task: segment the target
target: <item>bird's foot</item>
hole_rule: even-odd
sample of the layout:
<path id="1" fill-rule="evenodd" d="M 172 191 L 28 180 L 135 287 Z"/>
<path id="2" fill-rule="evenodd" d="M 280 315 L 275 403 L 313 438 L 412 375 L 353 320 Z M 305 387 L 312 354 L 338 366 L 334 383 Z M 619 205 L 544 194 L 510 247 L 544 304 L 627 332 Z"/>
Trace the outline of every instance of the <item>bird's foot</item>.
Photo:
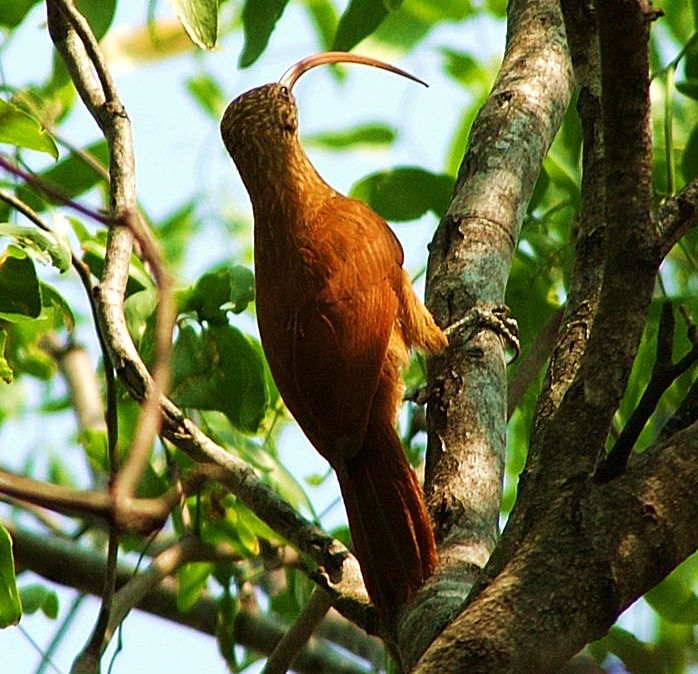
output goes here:
<path id="1" fill-rule="evenodd" d="M 466 344 L 479 330 L 488 329 L 500 336 L 513 353 L 510 363 L 514 362 L 520 355 L 520 344 L 518 334 L 518 325 L 515 319 L 509 317 L 509 308 L 503 305 L 492 307 L 475 306 L 468 310 L 465 316 L 448 327 L 444 331 L 449 340 L 450 346 Z"/>

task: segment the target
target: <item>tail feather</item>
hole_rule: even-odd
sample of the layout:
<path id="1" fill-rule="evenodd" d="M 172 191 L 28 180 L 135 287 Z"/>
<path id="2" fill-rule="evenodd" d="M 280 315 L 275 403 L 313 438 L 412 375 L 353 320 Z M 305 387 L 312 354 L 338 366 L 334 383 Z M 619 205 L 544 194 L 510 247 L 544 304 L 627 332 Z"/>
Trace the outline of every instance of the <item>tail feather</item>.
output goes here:
<path id="1" fill-rule="evenodd" d="M 383 618 L 389 623 L 393 622 L 399 608 L 411 599 L 422 584 L 434 571 L 437 559 L 434 537 L 418 481 L 407 460 L 399 439 L 393 427 L 387 424 L 377 426 L 369 423 L 362 447 L 345 465 L 338 474 L 355 550 L 369 595 Z"/>

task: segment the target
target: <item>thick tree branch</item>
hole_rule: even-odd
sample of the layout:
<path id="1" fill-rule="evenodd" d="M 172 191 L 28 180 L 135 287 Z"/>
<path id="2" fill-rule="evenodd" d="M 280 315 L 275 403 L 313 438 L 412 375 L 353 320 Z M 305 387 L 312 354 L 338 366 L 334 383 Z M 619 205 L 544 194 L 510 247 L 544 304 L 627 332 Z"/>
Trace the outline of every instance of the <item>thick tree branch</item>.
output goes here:
<path id="1" fill-rule="evenodd" d="M 591 0 L 562 0 L 561 5 L 578 94 L 577 107 L 582 126 L 583 153 L 582 158 L 582 201 L 575 248 L 575 259 L 558 338 L 535 413 L 534 428 L 540 429 L 555 412 L 577 373 L 585 349 L 599 301 L 605 258 L 605 208 L 604 151 L 601 108 L 601 59 L 597 21 Z"/>
<path id="2" fill-rule="evenodd" d="M 625 608 L 661 580 L 666 574 L 698 548 L 698 501 L 695 497 L 695 485 L 698 480 L 698 426 L 693 426 L 633 460 L 622 477 L 603 485 L 594 485 L 589 478 L 569 483 L 530 524 L 529 532 L 493 582 L 472 600 L 465 611 L 436 639 L 414 671 L 420 674 L 516 672 L 542 673 L 559 671 L 564 663 L 587 643 L 601 637 Z"/>
<path id="3" fill-rule="evenodd" d="M 509 30 L 504 61 L 489 98 L 473 126 L 465 159 L 461 166 L 452 202 L 431 244 L 427 291 L 428 304 L 440 325 L 451 325 L 476 305 L 501 306 L 521 223 L 544 157 L 561 122 L 572 91 L 572 77 L 559 7 L 553 0 L 532 3 L 515 0 L 509 3 Z M 413 609 L 403 624 L 400 643 L 408 662 L 416 657 L 447 619 L 458 611 L 478 572 L 487 559 L 497 539 L 506 425 L 506 376 L 502 345 L 496 333 L 483 329 L 472 336 L 464 348 L 453 348 L 431 364 L 432 395 L 429 407 L 430 426 L 425 491 L 440 543 L 441 564 L 435 576 L 417 597 L 425 611 Z"/>

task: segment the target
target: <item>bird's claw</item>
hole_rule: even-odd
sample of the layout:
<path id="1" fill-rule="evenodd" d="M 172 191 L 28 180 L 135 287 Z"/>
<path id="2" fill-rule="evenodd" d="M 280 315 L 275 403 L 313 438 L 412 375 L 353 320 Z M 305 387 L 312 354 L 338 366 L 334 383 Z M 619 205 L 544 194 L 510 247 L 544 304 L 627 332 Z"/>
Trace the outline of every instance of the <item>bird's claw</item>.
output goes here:
<path id="1" fill-rule="evenodd" d="M 509 362 L 513 363 L 519 356 L 521 351 L 518 333 L 518 325 L 515 319 L 510 317 L 508 307 L 502 305 L 491 308 L 480 306 L 474 306 L 467 312 L 465 316 L 454 323 L 444 330 L 450 344 L 464 344 L 471 339 L 474 334 L 480 330 L 485 329 L 491 330 L 503 339 L 513 352 L 513 356 Z"/>

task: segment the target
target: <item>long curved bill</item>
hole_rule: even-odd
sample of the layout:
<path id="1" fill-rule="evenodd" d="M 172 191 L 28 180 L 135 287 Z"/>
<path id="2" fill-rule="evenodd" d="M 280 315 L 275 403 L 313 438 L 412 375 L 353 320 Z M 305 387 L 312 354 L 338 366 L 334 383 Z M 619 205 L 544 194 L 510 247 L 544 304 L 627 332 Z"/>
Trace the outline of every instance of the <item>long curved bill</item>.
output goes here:
<path id="1" fill-rule="evenodd" d="M 352 63 L 361 64 L 385 70 L 409 79 L 428 87 L 426 82 L 406 71 L 392 65 L 376 59 L 347 52 L 337 51 L 329 51 L 315 54 L 302 59 L 292 66 L 283 74 L 278 83 L 291 91 L 297 80 L 307 71 L 321 65 L 337 63 Z"/>

